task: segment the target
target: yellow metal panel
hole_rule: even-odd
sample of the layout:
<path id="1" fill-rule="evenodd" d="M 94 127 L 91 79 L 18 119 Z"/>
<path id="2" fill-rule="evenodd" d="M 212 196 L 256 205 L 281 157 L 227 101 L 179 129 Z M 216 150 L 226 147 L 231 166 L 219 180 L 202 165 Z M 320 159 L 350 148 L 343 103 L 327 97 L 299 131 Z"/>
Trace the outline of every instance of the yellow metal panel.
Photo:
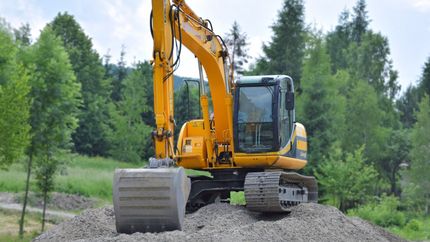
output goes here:
<path id="1" fill-rule="evenodd" d="M 307 161 L 305 160 L 297 159 L 289 157 L 280 156 L 278 160 L 272 165 L 275 167 L 285 169 L 295 169 L 293 170 L 302 169 L 307 163 Z"/>
<path id="2" fill-rule="evenodd" d="M 203 137 L 188 137 L 184 138 L 180 157 L 179 155 L 179 160 L 178 165 L 182 166 L 189 169 L 201 169 L 207 167 L 207 163 L 204 158 L 206 155 L 206 149 Z"/>
<path id="3" fill-rule="evenodd" d="M 297 141 L 297 149 L 305 151 L 307 151 L 307 142 L 303 141 L 299 141 L 301 140 Z"/>

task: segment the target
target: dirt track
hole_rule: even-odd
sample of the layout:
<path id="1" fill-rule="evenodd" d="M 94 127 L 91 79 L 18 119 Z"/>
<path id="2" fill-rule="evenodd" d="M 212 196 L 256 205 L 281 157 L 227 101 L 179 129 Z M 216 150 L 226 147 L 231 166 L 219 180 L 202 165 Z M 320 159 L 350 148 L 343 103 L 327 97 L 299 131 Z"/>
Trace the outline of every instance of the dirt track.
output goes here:
<path id="1" fill-rule="evenodd" d="M 247 211 L 244 207 L 234 206 L 226 204 L 211 204 L 192 214 L 186 216 L 184 230 L 160 233 L 156 234 L 150 233 L 137 233 L 130 235 L 116 233 L 113 212 L 112 208 L 105 208 L 88 210 L 68 221 L 64 222 L 36 238 L 35 241 L 367 241 L 404 241 L 376 226 L 357 218 L 347 217 L 334 207 L 315 204 L 302 204 L 293 208 L 290 215 L 263 215 Z"/>

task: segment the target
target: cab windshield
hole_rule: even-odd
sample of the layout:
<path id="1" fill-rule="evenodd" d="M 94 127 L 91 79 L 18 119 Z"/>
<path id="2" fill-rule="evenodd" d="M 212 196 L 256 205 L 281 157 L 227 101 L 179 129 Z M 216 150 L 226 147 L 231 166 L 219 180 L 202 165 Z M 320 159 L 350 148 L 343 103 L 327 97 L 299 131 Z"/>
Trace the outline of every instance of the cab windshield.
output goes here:
<path id="1" fill-rule="evenodd" d="M 255 87 L 240 87 L 239 96 L 239 103 L 237 116 L 238 140 L 239 150 L 247 152 L 263 152 L 273 150 L 274 146 L 273 108 L 274 88 L 273 86 L 259 86 Z"/>

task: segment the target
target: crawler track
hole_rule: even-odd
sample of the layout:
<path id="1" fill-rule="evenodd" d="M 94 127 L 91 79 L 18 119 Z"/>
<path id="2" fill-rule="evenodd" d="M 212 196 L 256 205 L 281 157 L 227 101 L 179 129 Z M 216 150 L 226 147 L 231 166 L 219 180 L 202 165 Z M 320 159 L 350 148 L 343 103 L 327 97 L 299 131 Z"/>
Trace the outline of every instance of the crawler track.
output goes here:
<path id="1" fill-rule="evenodd" d="M 271 171 L 264 172 L 251 172 L 247 174 L 244 185 L 245 199 L 249 210 L 261 212 L 282 212 L 289 211 L 289 207 L 302 203 L 311 202 L 317 202 L 318 198 L 317 191 L 317 183 L 314 177 L 304 176 L 293 172 Z"/>

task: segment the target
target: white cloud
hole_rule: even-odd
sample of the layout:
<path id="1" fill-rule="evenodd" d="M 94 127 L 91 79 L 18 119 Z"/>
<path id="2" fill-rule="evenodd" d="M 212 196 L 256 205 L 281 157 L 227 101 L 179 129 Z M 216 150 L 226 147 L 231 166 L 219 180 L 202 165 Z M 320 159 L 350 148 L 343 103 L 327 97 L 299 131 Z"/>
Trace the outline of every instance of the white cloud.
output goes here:
<path id="1" fill-rule="evenodd" d="M 421 12 L 429 12 L 430 10 L 430 0 L 410 0 L 412 3 L 413 7 L 414 7 Z"/>
<path id="2" fill-rule="evenodd" d="M 12 25 L 13 28 L 19 28 L 22 24 L 29 23 L 31 30 L 32 39 L 36 39 L 39 35 L 41 29 L 45 26 L 48 21 L 43 15 L 43 12 L 39 5 L 33 1 L 29 0 L 18 0 L 16 1 L 0 1 L 0 16 L 4 18 L 8 22 Z"/>

